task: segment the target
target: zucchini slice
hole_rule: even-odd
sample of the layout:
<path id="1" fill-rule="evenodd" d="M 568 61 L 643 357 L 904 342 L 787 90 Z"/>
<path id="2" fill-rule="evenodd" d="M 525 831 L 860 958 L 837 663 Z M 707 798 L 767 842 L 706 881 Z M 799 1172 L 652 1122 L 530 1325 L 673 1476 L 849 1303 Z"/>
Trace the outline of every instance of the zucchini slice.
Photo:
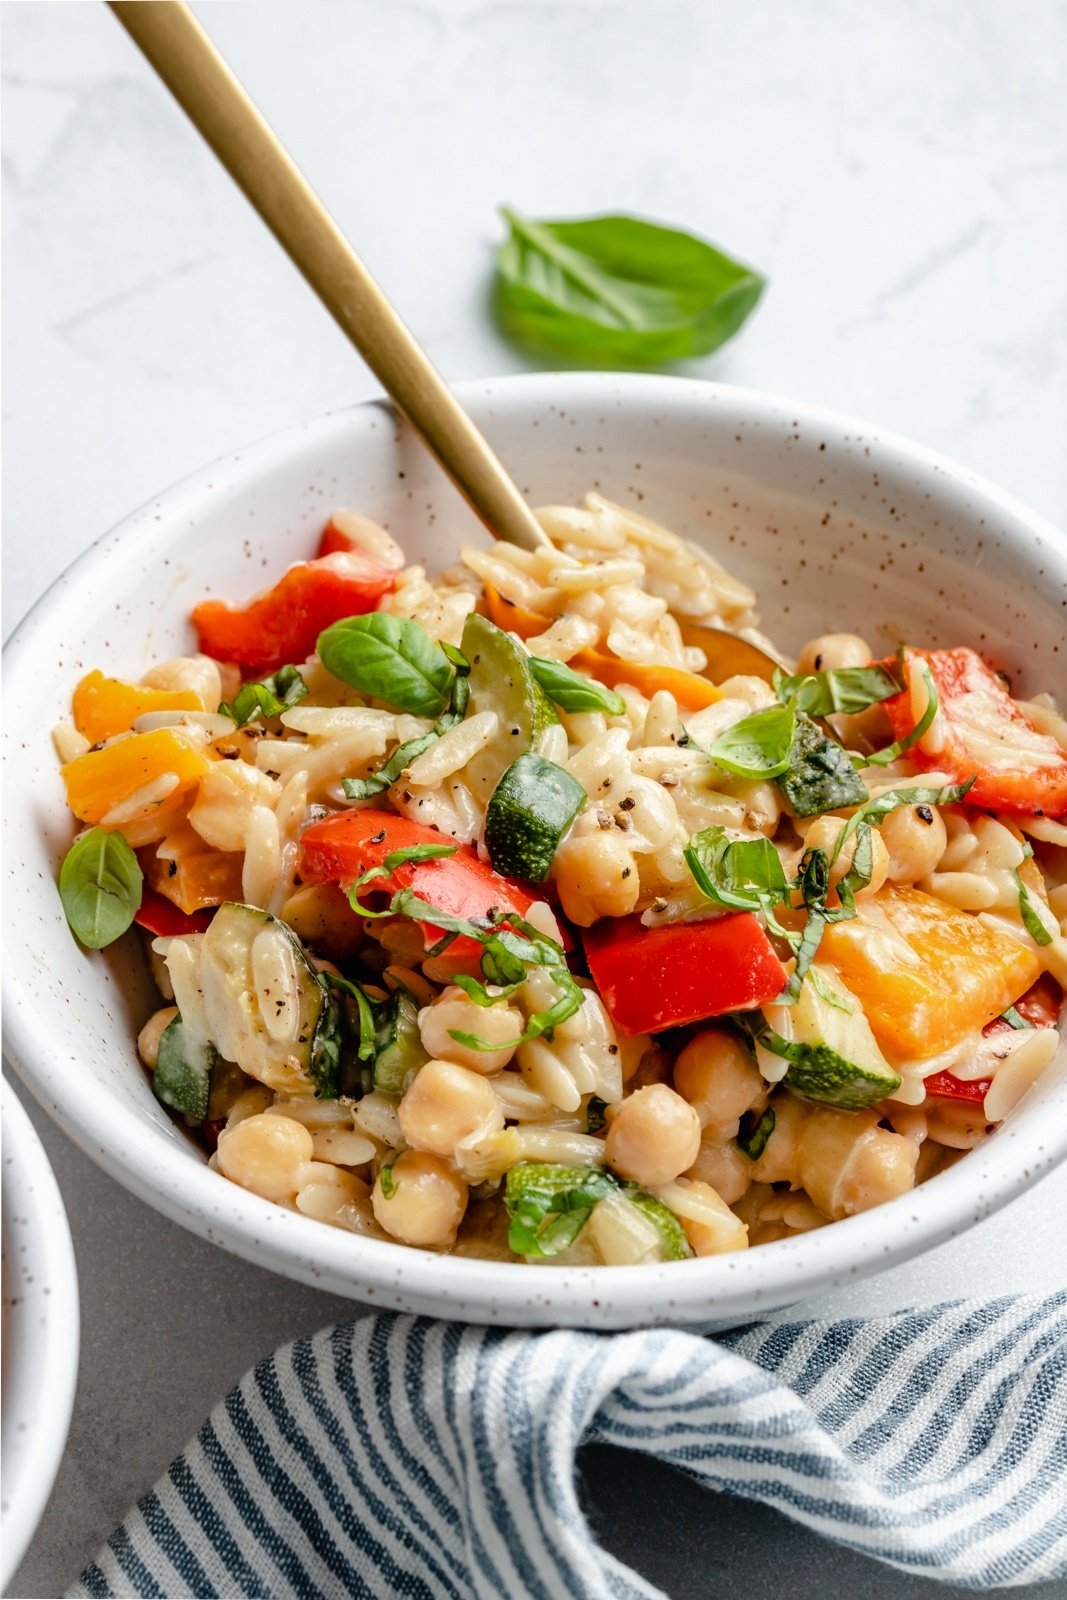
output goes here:
<path id="1" fill-rule="evenodd" d="M 381 1008 L 376 1038 L 376 1053 L 373 1066 L 374 1090 L 399 1098 L 404 1092 L 412 1076 L 430 1058 L 422 1044 L 418 1024 L 418 1007 L 411 994 L 401 986 Z"/>
<path id="2" fill-rule="evenodd" d="M 187 946 L 197 940 L 198 974 L 203 1030 L 219 1054 L 256 1080 L 285 1095 L 334 1098 L 338 1095 L 342 1044 L 342 1015 L 339 1003 L 311 967 L 300 942 L 286 925 L 269 913 L 247 905 L 227 902 L 219 908 L 205 934 L 182 940 Z"/>
<path id="3" fill-rule="evenodd" d="M 184 1028 L 180 1014 L 172 1019 L 160 1037 L 157 1064 L 152 1076 L 153 1091 L 161 1102 L 196 1123 L 202 1123 L 208 1115 L 213 1070 L 219 1058 L 212 1044 L 198 1040 Z"/>
<path id="4" fill-rule="evenodd" d="M 530 750 L 507 767 L 489 801 L 485 821 L 485 840 L 494 870 L 530 883 L 540 883 L 549 875 L 557 847 L 588 798 L 583 788 L 569 772 Z"/>
<path id="5" fill-rule="evenodd" d="M 827 966 L 813 965 L 794 1005 L 767 1008 L 765 1016 L 779 1043 L 769 1045 L 767 1035 L 758 1039 L 757 1047 L 785 1057 L 789 1063 L 783 1082 L 802 1098 L 847 1110 L 864 1110 L 893 1095 L 902 1080 L 883 1056 L 860 1004 Z"/>
<path id="6" fill-rule="evenodd" d="M 797 716 L 796 729 L 788 769 L 775 780 L 792 815 L 801 819 L 830 811 L 863 805 L 870 796 L 842 746 L 824 735 L 810 718 L 801 713 Z"/>
<path id="7" fill-rule="evenodd" d="M 525 751 L 539 751 L 545 731 L 559 723 L 554 708 L 533 674 L 530 656 L 514 638 L 477 613 L 469 615 L 464 627 L 461 650 L 470 663 L 468 716 L 488 709 L 497 713 L 501 726 L 498 738 L 469 762 L 463 773 L 476 798 L 486 805 L 507 768 Z"/>

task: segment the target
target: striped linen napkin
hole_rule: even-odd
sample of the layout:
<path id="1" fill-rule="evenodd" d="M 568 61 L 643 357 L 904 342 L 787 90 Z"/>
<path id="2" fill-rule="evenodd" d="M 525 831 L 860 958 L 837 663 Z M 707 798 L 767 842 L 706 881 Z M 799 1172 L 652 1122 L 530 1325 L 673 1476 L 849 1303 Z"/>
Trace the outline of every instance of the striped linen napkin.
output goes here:
<path id="1" fill-rule="evenodd" d="M 285 1347 L 258 1365 L 211 1415 L 198 1435 L 81 1576 L 75 1595 L 336 1597 L 479 1600 L 618 1600 L 661 1593 L 594 1543 L 575 1490 L 575 1449 L 591 1439 L 647 1452 L 725 1493 L 760 1499 L 827 1537 L 913 1573 L 984 1589 L 1067 1575 L 1067 1294 L 963 1302 L 871 1320 L 766 1322 L 713 1338 L 670 1329 L 627 1333 L 507 1332 L 393 1315 L 368 1317 Z"/>

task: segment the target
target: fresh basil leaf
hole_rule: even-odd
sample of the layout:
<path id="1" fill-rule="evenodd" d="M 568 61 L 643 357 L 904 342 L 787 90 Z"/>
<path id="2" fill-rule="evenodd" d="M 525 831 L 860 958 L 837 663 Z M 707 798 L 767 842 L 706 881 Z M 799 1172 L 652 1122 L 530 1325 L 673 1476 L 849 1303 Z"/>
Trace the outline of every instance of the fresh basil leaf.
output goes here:
<path id="1" fill-rule="evenodd" d="M 787 677 L 779 673 L 775 679 L 775 690 L 783 704 L 792 701 L 798 710 L 818 719 L 836 713 L 855 714 L 900 693 L 902 686 L 893 675 L 880 665 L 860 668 L 826 669 L 818 672 Z"/>
<path id="2" fill-rule="evenodd" d="M 747 1112 L 742 1116 L 738 1133 L 735 1141 L 741 1152 L 753 1162 L 758 1160 L 762 1155 L 776 1122 L 776 1113 L 769 1105 L 758 1117 L 754 1112 Z"/>
<path id="3" fill-rule="evenodd" d="M 531 656 L 529 664 L 534 677 L 551 700 L 567 713 L 601 711 L 611 715 L 620 715 L 626 710 L 623 697 L 593 680 L 581 675 L 562 663 Z"/>
<path id="4" fill-rule="evenodd" d="M 697 886 L 708 899 L 732 909 L 760 910 L 769 897 L 772 904 L 789 899 L 789 887 L 780 858 L 772 843 L 766 838 L 737 840 L 729 838 L 721 825 L 712 825 L 693 836 L 684 850 L 684 857 Z"/>
<path id="5" fill-rule="evenodd" d="M 127 931 L 142 903 L 143 875 L 134 852 L 122 834 L 95 827 L 76 840 L 63 861 L 59 876 L 59 893 L 68 923 L 81 943 L 91 949 L 100 949 L 112 943 Z"/>
<path id="6" fill-rule="evenodd" d="M 715 763 L 728 772 L 746 779 L 757 780 L 774 778 L 785 772 L 789 766 L 796 728 L 796 714 L 791 707 L 777 705 L 765 708 L 746 717 L 723 732 L 709 749 L 708 754 Z"/>
<path id="7" fill-rule="evenodd" d="M 868 797 L 868 792 L 858 776 L 846 751 L 836 741 L 825 736 L 808 715 L 797 714 L 795 736 L 789 755 L 788 768 L 777 777 L 777 784 L 793 816 L 803 818 L 862 804 Z"/>
<path id="8" fill-rule="evenodd" d="M 424 843 L 399 849 L 388 854 L 382 863 L 388 875 L 407 864 L 416 864 L 429 860 L 448 858 L 454 856 L 458 850 L 458 845 L 436 844 Z"/>
<path id="9" fill-rule="evenodd" d="M 605 1171 L 536 1163 L 520 1163 L 509 1169 L 505 1181 L 504 1202 L 509 1218 L 508 1244 L 514 1253 L 534 1258 L 555 1256 L 568 1248 L 584 1225 L 596 1202 L 619 1190 L 618 1182 Z"/>
<path id="10" fill-rule="evenodd" d="M 239 728 L 251 721 L 276 716 L 303 700 L 309 692 L 306 682 L 296 666 L 287 665 L 261 681 L 243 684 L 232 702 L 221 702 L 218 707 L 219 714 L 230 717 Z"/>
<path id="11" fill-rule="evenodd" d="M 885 749 L 865 758 L 867 764 L 880 766 L 889 764 L 915 746 L 925 734 L 932 724 L 937 713 L 939 704 L 939 696 L 929 667 L 924 665 L 922 674 L 928 695 L 927 706 L 919 722 L 903 739 L 896 741 Z"/>
<path id="12" fill-rule="evenodd" d="M 496 310 L 504 331 L 521 342 L 560 351 L 572 360 L 601 367 L 662 364 L 709 354 L 736 333 L 756 305 L 766 282 L 760 275 L 691 234 L 626 215 L 557 221 L 533 221 L 506 207 L 502 211 L 511 233 L 497 254 Z"/>
<path id="13" fill-rule="evenodd" d="M 317 652 L 330 674 L 364 694 L 415 715 L 436 717 L 448 702 L 455 670 L 446 654 L 418 623 L 383 612 L 374 612 L 340 621 L 318 635 Z"/>

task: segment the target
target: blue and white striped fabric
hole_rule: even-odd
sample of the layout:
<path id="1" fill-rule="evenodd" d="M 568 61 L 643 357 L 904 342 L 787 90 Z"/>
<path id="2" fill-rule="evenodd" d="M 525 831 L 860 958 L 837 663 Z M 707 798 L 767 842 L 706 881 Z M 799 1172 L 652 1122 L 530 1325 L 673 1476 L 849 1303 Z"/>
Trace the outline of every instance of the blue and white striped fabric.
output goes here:
<path id="1" fill-rule="evenodd" d="M 392 1316 L 369 1317 L 286 1347 L 258 1365 L 212 1414 L 199 1434 L 82 1575 L 76 1595 L 338 1597 L 417 1600 L 646 1599 L 660 1592 L 596 1546 L 576 1498 L 574 1464 L 577 1445 L 594 1439 L 649 1453 L 725 1493 L 760 1499 L 827 1537 L 914 1573 L 984 1588 L 1067 1575 L 1067 1295 L 954 1304 L 884 1319 L 763 1323 L 713 1340 L 681 1331 L 518 1333 Z"/>

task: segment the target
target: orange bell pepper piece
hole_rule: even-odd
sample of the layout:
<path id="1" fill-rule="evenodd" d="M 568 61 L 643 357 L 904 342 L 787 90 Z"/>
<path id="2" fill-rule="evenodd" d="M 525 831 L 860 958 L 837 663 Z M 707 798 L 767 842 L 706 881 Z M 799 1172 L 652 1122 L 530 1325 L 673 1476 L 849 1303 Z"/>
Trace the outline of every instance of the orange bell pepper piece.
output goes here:
<path id="1" fill-rule="evenodd" d="M 176 729 L 159 729 L 148 733 L 134 734 L 79 757 L 61 768 L 69 805 L 81 821 L 96 824 L 116 805 L 155 780 L 171 773 L 177 776 L 178 782 L 174 789 L 160 801 L 160 809 L 180 805 L 183 792 L 198 782 L 210 766 L 209 757 Z"/>
<path id="2" fill-rule="evenodd" d="M 78 684 L 73 694 L 72 711 L 76 727 L 93 745 L 120 733 L 129 731 L 137 717 L 151 712 L 204 710 L 199 699 L 192 691 L 166 691 L 115 678 L 111 678 L 96 670 L 85 676 Z"/>
<path id="3" fill-rule="evenodd" d="M 921 1058 L 938 1054 L 999 1015 L 1034 983 L 1042 967 L 1037 954 L 1010 936 L 915 888 L 888 886 L 869 899 L 857 902 L 857 917 L 825 928 L 819 957 L 830 962 L 863 1007 L 878 1043 L 896 1059 Z"/>
<path id="4" fill-rule="evenodd" d="M 502 630 L 514 633 L 524 640 L 544 632 L 552 625 L 553 619 L 525 608 L 503 597 L 492 585 L 485 583 L 484 587 L 487 612 L 491 621 Z"/>
<path id="5" fill-rule="evenodd" d="M 145 877 L 151 889 L 164 896 L 183 912 L 189 914 L 230 901 L 241 901 L 243 853 L 206 850 L 174 861 L 160 859 L 154 852 L 144 862 Z"/>
<path id="6" fill-rule="evenodd" d="M 704 677 L 680 668 L 626 661 L 590 648 L 579 653 L 568 664 L 576 670 L 596 679 L 614 689 L 619 683 L 631 685 L 649 699 L 660 690 L 668 690 L 683 710 L 696 712 L 723 699 L 722 691 Z"/>

